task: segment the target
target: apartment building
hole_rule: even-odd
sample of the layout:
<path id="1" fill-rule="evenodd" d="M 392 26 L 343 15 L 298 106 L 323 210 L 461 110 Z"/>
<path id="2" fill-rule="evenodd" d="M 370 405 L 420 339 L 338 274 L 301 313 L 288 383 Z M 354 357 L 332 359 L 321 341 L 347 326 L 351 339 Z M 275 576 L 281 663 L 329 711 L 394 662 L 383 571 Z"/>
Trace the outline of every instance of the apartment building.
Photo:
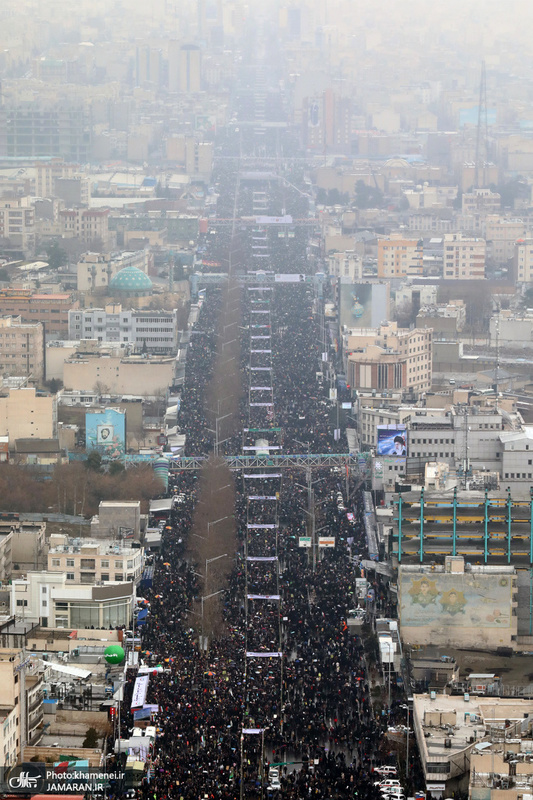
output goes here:
<path id="1" fill-rule="evenodd" d="M 34 196 L 41 198 L 60 197 L 69 208 L 79 205 L 88 206 L 90 201 L 90 180 L 82 174 L 79 165 L 68 163 L 58 158 L 47 161 L 38 161 L 34 166 L 35 179 Z"/>
<path id="2" fill-rule="evenodd" d="M 0 198 L 0 239 L 6 240 L 5 250 L 18 252 L 25 258 L 33 255 L 35 251 L 35 211 L 30 197 L 19 197 L 15 198 Z"/>
<path id="3" fill-rule="evenodd" d="M 23 652 L 21 640 L 32 626 L 26 622 L 18 624 L 12 620 L 0 628 L 0 635 L 3 645 L 0 649 L 0 745 L 3 749 L 3 765 L 8 766 L 20 762 L 23 745 L 36 745 L 42 733 L 43 715 L 43 684 L 42 673 L 38 672 L 39 661 L 28 658 Z M 20 606 L 17 613 L 22 611 Z"/>
<path id="4" fill-rule="evenodd" d="M 348 383 L 363 390 L 374 389 L 378 391 L 402 389 L 403 393 L 418 396 L 431 388 L 432 374 L 432 329 L 398 329 L 396 322 L 388 322 L 375 329 L 352 329 L 342 337 L 346 363 L 346 371 Z"/>
<path id="5" fill-rule="evenodd" d="M 207 177 L 211 175 L 212 169 L 214 150 L 213 143 L 200 141 L 197 137 L 180 134 L 175 134 L 170 136 L 166 139 L 165 148 L 166 159 L 182 167 L 188 176 L 203 176 Z"/>
<path id="6" fill-rule="evenodd" d="M 200 48 L 196 45 L 187 43 L 180 46 L 179 54 L 179 64 L 178 91 L 181 93 L 197 93 L 201 91 L 201 76 L 202 54 Z"/>
<path id="7" fill-rule="evenodd" d="M 478 188 L 468 192 L 464 192 L 461 199 L 462 203 L 462 213 L 465 215 L 474 215 L 477 213 L 489 214 L 493 215 L 499 213 L 501 206 L 501 195 L 492 191 L 487 188 Z"/>
<path id="8" fill-rule="evenodd" d="M 59 220 L 62 235 L 67 238 L 77 238 L 86 244 L 90 244 L 96 240 L 100 240 L 104 248 L 108 248 L 112 243 L 112 236 L 110 235 L 108 221 L 109 211 L 106 209 L 97 209 L 76 208 L 72 209 L 64 209 L 59 212 Z"/>
<path id="9" fill-rule="evenodd" d="M 328 271 L 330 276 L 348 278 L 353 282 L 363 280 L 363 265 L 362 258 L 353 251 L 337 252 L 328 255 Z"/>
<path id="10" fill-rule="evenodd" d="M 514 282 L 520 284 L 528 284 L 533 282 L 533 238 L 529 237 L 520 239 L 515 242 L 513 257 L 511 264 L 511 277 Z"/>
<path id="11" fill-rule="evenodd" d="M 9 447 L 13 448 L 17 439 L 55 439 L 57 435 L 57 399 L 55 395 L 38 394 L 33 386 L 19 389 L 9 389 L 0 396 L 0 435 L 8 437 Z"/>
<path id="12" fill-rule="evenodd" d="M 70 293 L 56 293 L 50 294 L 34 293 L 29 290 L 8 288 L 0 290 L 0 315 L 20 316 L 23 322 L 37 322 L 42 323 L 45 335 L 63 338 L 68 334 L 68 311 L 73 308 L 78 308 L 79 304 Z"/>
<path id="13" fill-rule="evenodd" d="M 107 343 L 131 343 L 140 351 L 162 354 L 168 354 L 176 351 L 178 338 L 178 311 L 151 311 L 123 310 L 119 303 L 98 309 L 73 310 L 69 315 L 69 336 L 70 340 L 91 339 Z"/>
<path id="14" fill-rule="evenodd" d="M 7 768 L 13 765 L 17 762 L 17 754 L 19 751 L 20 741 L 19 714 L 19 710 L 18 706 L 1 705 L 0 708 L 0 751 L 3 755 L 3 762 Z"/>
<path id="15" fill-rule="evenodd" d="M 73 539 L 61 534 L 52 534 L 49 541 L 48 564 L 48 572 L 65 572 L 67 582 L 74 584 L 88 584 L 131 581 L 135 583 L 139 580 L 142 572 L 144 557 L 144 549 L 129 543 L 120 544 L 111 540 L 92 541 Z"/>
<path id="16" fill-rule="evenodd" d="M 19 102 L 7 100 L 0 109 L 0 156 L 17 158 L 58 157 L 74 163 L 86 163 L 90 161 L 91 151 L 91 132 L 89 111 L 84 109 L 81 104 L 62 101 L 41 101 L 35 99 Z"/>
<path id="17" fill-rule="evenodd" d="M 37 382 L 42 381 L 44 374 L 44 342 L 43 327 L 41 323 L 23 323 L 20 316 L 10 317 L 0 317 L 0 374 L 11 376 L 23 376 L 30 377 Z"/>
<path id="18" fill-rule="evenodd" d="M 12 571 L 12 559 L 13 531 L 10 525 L 0 529 L 0 581 L 3 582 L 10 580 Z"/>
<path id="19" fill-rule="evenodd" d="M 129 266 L 135 267 L 147 273 L 152 262 L 151 254 L 146 250 L 108 254 L 89 252 L 82 255 L 77 265 L 77 290 L 83 292 L 107 286 L 113 277 L 122 269 Z"/>
<path id="20" fill-rule="evenodd" d="M 21 521 L 20 519 L 8 520 L 1 519 L 0 523 L 5 530 L 8 526 L 12 532 L 12 562 L 14 571 L 19 572 L 44 567 L 46 522 Z"/>
<path id="21" fill-rule="evenodd" d="M 423 244 L 421 240 L 404 238 L 402 234 L 391 234 L 390 238 L 378 239 L 378 260 L 377 271 L 378 277 L 387 278 L 401 278 L 423 274 Z"/>
<path id="22" fill-rule="evenodd" d="M 517 240 L 526 238 L 528 233 L 528 227 L 523 219 L 502 217 L 497 215 L 490 215 L 486 217 L 484 228 L 487 245 L 487 256 L 498 264 L 505 264 L 513 258 L 515 250 L 515 245 Z"/>
<path id="23" fill-rule="evenodd" d="M 444 234 L 443 267 L 443 277 L 447 280 L 483 280 L 485 276 L 486 243 L 484 239 L 465 237 L 460 233 Z"/>

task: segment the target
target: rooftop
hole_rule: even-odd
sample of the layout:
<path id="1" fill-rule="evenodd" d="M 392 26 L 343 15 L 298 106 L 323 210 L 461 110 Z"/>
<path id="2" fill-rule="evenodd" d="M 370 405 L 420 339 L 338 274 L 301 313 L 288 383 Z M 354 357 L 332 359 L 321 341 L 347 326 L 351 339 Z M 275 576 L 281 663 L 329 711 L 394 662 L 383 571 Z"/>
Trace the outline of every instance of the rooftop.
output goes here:
<path id="1" fill-rule="evenodd" d="M 427 752 L 421 756 L 423 761 L 432 760 L 438 761 L 447 760 L 466 748 L 473 747 L 475 743 L 496 731 L 504 730 L 508 721 L 507 729 L 521 726 L 529 715 L 533 715 L 533 700 L 524 700 L 512 698 L 489 698 L 467 694 L 463 695 L 431 694 L 414 695 L 413 704 L 416 731 L 419 725 L 423 735 L 418 737 L 418 744 Z"/>

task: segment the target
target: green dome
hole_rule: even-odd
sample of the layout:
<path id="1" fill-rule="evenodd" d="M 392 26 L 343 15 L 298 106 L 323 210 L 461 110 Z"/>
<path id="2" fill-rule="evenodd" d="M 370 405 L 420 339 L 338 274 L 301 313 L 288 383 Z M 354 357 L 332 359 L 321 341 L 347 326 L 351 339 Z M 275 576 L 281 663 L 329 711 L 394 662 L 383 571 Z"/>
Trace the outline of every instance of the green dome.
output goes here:
<path id="1" fill-rule="evenodd" d="M 120 292 L 140 294 L 149 294 L 152 290 L 152 282 L 146 274 L 134 266 L 129 266 L 122 269 L 111 278 L 109 285 L 111 290 Z"/>

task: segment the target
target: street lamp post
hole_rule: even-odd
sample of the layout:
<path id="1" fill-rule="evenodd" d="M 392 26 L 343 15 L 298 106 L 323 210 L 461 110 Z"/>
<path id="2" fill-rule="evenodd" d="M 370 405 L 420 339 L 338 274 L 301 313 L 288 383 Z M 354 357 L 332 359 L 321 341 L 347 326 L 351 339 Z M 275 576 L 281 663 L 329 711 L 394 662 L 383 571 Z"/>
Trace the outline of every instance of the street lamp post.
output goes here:
<path id="1" fill-rule="evenodd" d="M 205 588 L 207 588 L 208 578 L 208 565 L 220 559 L 228 557 L 228 554 L 221 554 L 221 555 L 214 557 L 205 559 Z"/>
<path id="2" fill-rule="evenodd" d="M 213 521 L 209 521 L 207 524 L 207 533 L 209 537 L 209 535 L 211 526 L 213 526 L 225 520 L 229 519 L 234 518 L 235 514 L 230 514 L 232 515 L 227 515 L 218 519 Z"/>
<path id="3" fill-rule="evenodd" d="M 225 592 L 223 589 L 210 594 L 201 597 L 201 616 L 202 638 L 205 646 L 204 623 L 204 601 L 208 600 Z M 208 649 L 204 647 L 205 651 Z"/>
<path id="4" fill-rule="evenodd" d="M 405 769 L 406 783 L 407 784 L 409 777 L 409 750 L 410 728 L 410 707 L 409 703 L 413 701 L 413 697 L 407 697 L 407 703 L 402 705 L 401 707 L 406 710 L 406 765 Z"/>

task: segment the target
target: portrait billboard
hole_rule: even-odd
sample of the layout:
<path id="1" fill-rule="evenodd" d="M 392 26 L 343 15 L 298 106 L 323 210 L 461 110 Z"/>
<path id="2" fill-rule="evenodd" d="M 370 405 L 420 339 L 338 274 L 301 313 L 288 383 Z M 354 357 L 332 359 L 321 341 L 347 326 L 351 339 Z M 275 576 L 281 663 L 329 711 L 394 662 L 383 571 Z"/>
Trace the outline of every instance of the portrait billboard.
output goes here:
<path id="1" fill-rule="evenodd" d="M 511 574 L 453 573 L 414 574 L 402 572 L 399 582 L 399 594 L 400 618 L 402 627 L 422 627 L 432 624 L 444 625 L 471 629 L 507 629 L 511 626 L 513 585 Z"/>
<path id="2" fill-rule="evenodd" d="M 126 437 L 125 412 L 110 408 L 97 412 L 86 412 L 86 450 L 95 449 L 107 458 L 115 459 L 124 456 Z"/>
<path id="3" fill-rule="evenodd" d="M 407 435 L 405 426 L 394 424 L 396 425 L 381 425 L 377 426 L 377 440 L 376 449 L 377 455 L 391 455 L 405 457 L 407 456 Z"/>

